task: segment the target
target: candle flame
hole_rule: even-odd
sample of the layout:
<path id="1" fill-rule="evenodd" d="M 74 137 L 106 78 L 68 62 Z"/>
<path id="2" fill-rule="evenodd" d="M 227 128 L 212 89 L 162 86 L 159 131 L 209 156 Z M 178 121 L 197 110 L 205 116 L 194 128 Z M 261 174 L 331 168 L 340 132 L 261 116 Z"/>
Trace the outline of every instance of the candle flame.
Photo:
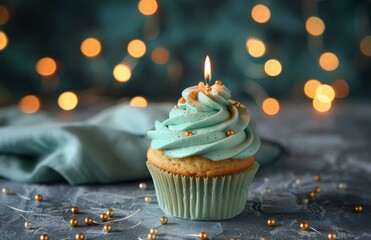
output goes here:
<path id="1" fill-rule="evenodd" d="M 206 84 L 210 84 L 209 83 L 211 79 L 211 68 L 210 59 L 208 55 L 207 55 L 205 60 L 204 75 L 205 80 Z"/>

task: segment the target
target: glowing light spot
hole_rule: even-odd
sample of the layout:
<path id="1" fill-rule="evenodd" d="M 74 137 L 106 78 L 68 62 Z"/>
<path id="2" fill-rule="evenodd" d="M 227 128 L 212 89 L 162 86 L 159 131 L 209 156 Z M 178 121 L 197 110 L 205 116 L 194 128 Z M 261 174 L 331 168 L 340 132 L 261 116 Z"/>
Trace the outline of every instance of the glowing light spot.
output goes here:
<path id="1" fill-rule="evenodd" d="M 170 52 L 165 48 L 156 48 L 156 49 L 152 51 L 151 57 L 153 61 L 157 64 L 163 64 L 167 63 L 170 57 Z"/>
<path id="2" fill-rule="evenodd" d="M 2 31 L 0 31 L 0 51 L 5 49 L 7 47 L 8 43 L 8 39 L 6 34 Z"/>
<path id="3" fill-rule="evenodd" d="M 246 46 L 247 50 L 251 56 L 255 57 L 259 57 L 263 56 L 266 50 L 265 44 L 261 41 L 258 39 L 251 38 L 246 41 Z"/>
<path id="4" fill-rule="evenodd" d="M 78 103 L 78 98 L 76 94 L 68 91 L 61 94 L 58 99 L 58 104 L 60 108 L 66 111 L 69 111 L 75 109 Z"/>
<path id="5" fill-rule="evenodd" d="M 268 115 L 272 115 L 271 116 L 275 115 L 279 112 L 280 106 L 278 101 L 274 98 L 268 98 L 264 100 L 262 106 L 263 111 Z"/>
<path id="6" fill-rule="evenodd" d="M 158 8 L 158 4 L 156 0 L 140 0 L 138 4 L 138 8 L 139 10 L 142 14 L 147 16 L 152 15 L 156 12 Z"/>
<path id="7" fill-rule="evenodd" d="M 311 79 L 306 82 L 304 86 L 304 92 L 306 95 L 306 96 L 310 98 L 314 98 L 316 95 L 317 88 L 321 85 L 320 81 L 319 81 L 315 79 Z"/>
<path id="8" fill-rule="evenodd" d="M 308 32 L 310 34 L 314 36 L 318 36 L 322 35 L 325 29 L 325 25 L 323 21 L 320 18 L 313 16 L 309 18 L 308 18 L 306 22 L 306 29 Z"/>
<path id="9" fill-rule="evenodd" d="M 281 64 L 278 60 L 274 59 L 269 59 L 264 65 L 264 69 L 267 75 L 272 76 L 277 76 L 281 73 L 282 69 L 282 65 Z"/>
<path id="10" fill-rule="evenodd" d="M 330 110 L 332 105 L 332 103 L 329 97 L 323 94 L 319 94 L 321 95 L 318 95 L 314 98 L 312 103 L 315 110 L 317 110 L 319 112 L 326 112 Z"/>
<path id="11" fill-rule="evenodd" d="M 348 83 L 345 80 L 341 79 L 337 79 L 339 80 L 335 80 L 331 85 L 334 89 L 336 98 L 344 98 L 348 96 L 349 94 L 349 87 Z"/>
<path id="12" fill-rule="evenodd" d="M 360 49 L 363 55 L 368 56 L 368 57 L 371 56 L 371 36 L 369 35 L 365 37 L 364 37 L 361 42 L 360 45 Z"/>
<path id="13" fill-rule="evenodd" d="M 326 95 L 330 100 L 331 102 L 335 97 L 335 92 L 333 88 L 330 85 L 324 84 L 320 86 L 319 86 L 316 91 L 316 95 Z"/>
<path id="14" fill-rule="evenodd" d="M 128 65 L 124 64 L 119 64 L 117 65 L 116 65 L 113 71 L 113 75 L 115 79 L 119 82 L 128 82 L 131 77 L 131 70 Z"/>
<path id="15" fill-rule="evenodd" d="M 33 95 L 26 95 L 28 96 L 24 96 L 19 102 L 19 108 L 23 113 L 30 114 L 37 112 L 40 108 L 40 101 L 38 97 Z"/>
<path id="16" fill-rule="evenodd" d="M 52 75 L 56 72 L 57 68 L 57 64 L 56 64 L 55 60 L 49 57 L 47 57 L 40 59 L 36 64 L 36 71 L 42 76 L 47 77 Z"/>
<path id="17" fill-rule="evenodd" d="M 265 23 L 270 19 L 271 15 L 270 10 L 267 6 L 260 4 L 253 6 L 251 13 L 251 18 L 252 16 L 253 20 L 259 23 Z"/>
<path id="18" fill-rule="evenodd" d="M 99 40 L 95 38 L 86 38 L 82 43 L 80 49 L 81 51 L 86 57 L 93 58 L 97 56 L 98 56 L 102 49 L 101 44 Z"/>
<path id="19" fill-rule="evenodd" d="M 9 19 L 9 12 L 7 8 L 5 6 L 1 5 L 0 6 L 0 25 L 2 25 L 6 23 Z"/>
<path id="20" fill-rule="evenodd" d="M 128 52 L 131 56 L 135 58 L 139 58 L 143 56 L 145 54 L 146 50 L 146 46 L 144 42 L 140 40 L 136 39 L 134 40 L 133 40 L 129 43 L 127 48 Z"/>
<path id="21" fill-rule="evenodd" d="M 147 104 L 148 104 L 146 99 L 145 98 L 140 96 L 135 96 L 137 97 L 132 98 L 130 102 L 130 106 L 137 107 L 143 107 L 143 108 L 147 106 Z"/>
<path id="22" fill-rule="evenodd" d="M 326 52 L 322 54 L 319 59 L 319 63 L 322 68 L 327 71 L 332 71 L 336 69 L 337 69 L 338 65 L 339 65 L 339 61 L 337 57 L 334 53 L 328 52 Z"/>

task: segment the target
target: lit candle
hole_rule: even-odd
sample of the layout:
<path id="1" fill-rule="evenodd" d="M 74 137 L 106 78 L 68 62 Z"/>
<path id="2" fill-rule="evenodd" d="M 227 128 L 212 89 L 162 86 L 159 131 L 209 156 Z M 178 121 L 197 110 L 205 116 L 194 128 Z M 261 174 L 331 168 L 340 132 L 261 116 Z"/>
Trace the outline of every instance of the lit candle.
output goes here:
<path id="1" fill-rule="evenodd" d="M 207 85 L 209 85 L 211 78 L 211 68 L 210 59 L 208 55 L 207 55 L 205 60 L 204 69 L 204 76 L 206 84 Z"/>

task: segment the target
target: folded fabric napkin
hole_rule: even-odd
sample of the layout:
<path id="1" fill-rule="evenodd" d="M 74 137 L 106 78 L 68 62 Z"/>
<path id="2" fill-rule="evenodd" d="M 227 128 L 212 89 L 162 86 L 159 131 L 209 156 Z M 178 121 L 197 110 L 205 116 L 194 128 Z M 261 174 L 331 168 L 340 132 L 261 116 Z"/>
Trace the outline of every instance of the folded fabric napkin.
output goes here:
<path id="1" fill-rule="evenodd" d="M 169 110 L 172 105 L 166 104 L 153 104 L 145 108 L 132 107 L 127 104 L 121 104 L 110 108 L 87 120 L 69 123 L 60 122 L 50 118 L 43 114 L 24 115 L 17 108 L 0 109 L 0 176 L 16 181 L 45 183 L 65 180 L 71 184 L 110 183 L 142 179 L 150 176 L 145 164 L 146 160 L 146 152 L 150 144 L 145 132 L 153 127 L 155 120 L 163 120 L 167 118 Z M 257 155 L 257 160 L 263 164 L 279 157 L 283 149 L 275 143 L 263 141 L 261 149 Z"/>

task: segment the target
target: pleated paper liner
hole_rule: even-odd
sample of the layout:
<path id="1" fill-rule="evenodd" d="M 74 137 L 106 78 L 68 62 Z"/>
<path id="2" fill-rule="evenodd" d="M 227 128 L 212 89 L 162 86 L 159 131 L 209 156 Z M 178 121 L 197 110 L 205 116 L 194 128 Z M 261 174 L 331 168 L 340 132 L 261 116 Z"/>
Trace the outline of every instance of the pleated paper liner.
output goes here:
<path id="1" fill-rule="evenodd" d="M 256 162 L 248 169 L 240 173 L 217 177 L 195 177 L 173 174 L 165 171 L 153 165 L 147 161 L 147 166 L 151 174 L 154 184 L 158 202 L 161 209 L 167 214 L 175 217 L 192 220 L 219 220 L 231 218 L 239 214 L 244 210 L 250 184 L 260 165 Z"/>

